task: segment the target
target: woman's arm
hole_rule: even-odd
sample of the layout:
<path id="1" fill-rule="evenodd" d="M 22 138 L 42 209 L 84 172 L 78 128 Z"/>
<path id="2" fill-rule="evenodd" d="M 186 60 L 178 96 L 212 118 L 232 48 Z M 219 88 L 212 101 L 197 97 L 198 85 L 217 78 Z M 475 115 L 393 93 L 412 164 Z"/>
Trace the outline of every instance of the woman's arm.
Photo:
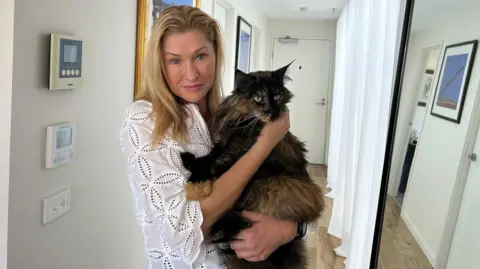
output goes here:
<path id="1" fill-rule="evenodd" d="M 209 196 L 200 202 L 204 220 L 202 224 L 202 232 L 207 233 L 212 225 L 221 217 L 223 213 L 230 209 L 238 198 L 251 178 L 273 149 L 289 130 L 289 112 L 282 114 L 278 119 L 273 122 L 268 123 L 263 129 L 261 134 L 257 141 L 247 153 L 243 156 L 226 172 L 213 183 L 212 191 Z"/>

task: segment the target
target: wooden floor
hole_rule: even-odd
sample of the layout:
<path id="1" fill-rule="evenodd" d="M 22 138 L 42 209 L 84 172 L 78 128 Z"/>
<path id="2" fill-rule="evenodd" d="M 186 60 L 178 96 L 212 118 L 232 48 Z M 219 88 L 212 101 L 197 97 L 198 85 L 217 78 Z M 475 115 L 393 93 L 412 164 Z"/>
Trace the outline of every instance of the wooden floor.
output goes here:
<path id="1" fill-rule="evenodd" d="M 345 258 L 336 256 L 334 249 L 340 245 L 340 241 L 339 239 L 327 234 L 328 226 L 330 221 L 333 201 L 329 198 L 325 197 L 327 206 L 324 215 L 319 219 L 316 231 L 310 234 L 307 239 L 308 243 L 310 263 L 308 269 L 344 269 L 345 267 L 344 263 Z M 311 175 L 324 190 L 324 194 L 328 192 L 326 187 L 327 183 L 327 169 L 325 166 L 315 165 L 310 165 L 309 170 Z"/>
<path id="2" fill-rule="evenodd" d="M 392 196 L 388 196 L 386 205 L 378 266 L 378 269 L 433 269 L 423 252 L 400 216 L 400 207 Z M 333 201 L 329 198 L 325 197 L 327 206 L 324 214 L 319 221 L 316 231 L 307 238 L 309 250 L 310 263 L 308 269 L 345 269 L 344 258 L 336 256 L 334 249 L 340 245 L 339 239 L 327 234 L 328 227 L 332 211 L 332 205 Z M 310 165 L 309 170 L 310 174 L 323 189 L 326 194 L 328 191 L 326 187 L 327 181 L 327 168 L 319 165 Z"/>
<path id="3" fill-rule="evenodd" d="M 379 257 L 379 264 L 378 269 L 432 269 L 432 267 L 418 244 L 414 238 L 400 215 L 400 207 L 392 196 L 387 196 L 384 221 L 383 225 Z"/>

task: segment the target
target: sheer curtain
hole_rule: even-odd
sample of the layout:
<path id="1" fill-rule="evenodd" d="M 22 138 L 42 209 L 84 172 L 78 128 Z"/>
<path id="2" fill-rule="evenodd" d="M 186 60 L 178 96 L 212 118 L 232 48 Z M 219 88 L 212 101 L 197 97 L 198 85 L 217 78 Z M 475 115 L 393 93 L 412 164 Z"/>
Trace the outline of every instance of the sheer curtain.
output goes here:
<path id="1" fill-rule="evenodd" d="M 337 25 L 336 61 L 329 154 L 328 179 L 328 187 L 333 190 L 325 195 L 333 199 L 333 211 L 328 233 L 341 239 L 342 244 L 335 250 L 338 255 L 346 257 L 347 268 L 356 269 L 369 268 L 370 257 L 384 157 L 393 84 L 395 56 L 401 6 L 401 0 L 350 0 L 339 19 Z"/>

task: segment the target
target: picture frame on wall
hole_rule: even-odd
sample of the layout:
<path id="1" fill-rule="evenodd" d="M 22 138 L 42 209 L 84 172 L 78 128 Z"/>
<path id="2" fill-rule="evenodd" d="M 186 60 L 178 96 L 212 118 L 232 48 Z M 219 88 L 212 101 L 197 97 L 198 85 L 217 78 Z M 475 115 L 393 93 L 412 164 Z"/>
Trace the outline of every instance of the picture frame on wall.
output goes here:
<path id="1" fill-rule="evenodd" d="M 431 90 L 433 82 L 434 74 L 434 70 L 428 69 L 426 69 L 424 74 L 422 82 L 422 94 L 420 98 L 420 101 L 427 102 L 428 98 L 430 95 Z"/>
<path id="2" fill-rule="evenodd" d="M 140 86 L 142 67 L 145 55 L 147 44 L 151 34 L 151 29 L 162 10 L 169 6 L 176 5 L 190 5 L 199 8 L 201 7 L 201 0 L 137 0 L 137 24 L 136 41 L 135 64 L 134 94 L 134 97 L 137 94 Z"/>
<path id="3" fill-rule="evenodd" d="M 235 64 L 235 68 L 244 72 L 244 73 L 248 73 L 250 71 L 250 67 L 252 43 L 252 38 L 253 28 L 251 24 L 242 17 L 238 15 L 237 20 L 236 43 Z"/>
<path id="4" fill-rule="evenodd" d="M 431 111 L 431 115 L 435 116 L 442 119 L 456 123 L 460 123 L 461 119 L 466 95 L 469 84 L 472 69 L 478 44 L 478 40 L 464 42 L 450 45 L 445 48 L 442 64 L 439 74 Z"/>

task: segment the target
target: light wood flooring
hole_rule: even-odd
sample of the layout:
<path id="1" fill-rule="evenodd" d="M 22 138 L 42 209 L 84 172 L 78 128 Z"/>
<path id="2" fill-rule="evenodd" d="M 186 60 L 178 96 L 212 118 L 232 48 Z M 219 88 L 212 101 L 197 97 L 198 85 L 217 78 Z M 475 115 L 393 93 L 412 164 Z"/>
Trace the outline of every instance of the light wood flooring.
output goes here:
<path id="1" fill-rule="evenodd" d="M 345 259 L 342 257 L 338 257 L 333 250 L 340 245 L 340 240 L 337 238 L 327 234 L 328 226 L 330 221 L 332 210 L 332 205 L 333 201 L 329 198 L 325 197 L 326 201 L 326 209 L 323 216 L 319 219 L 316 231 L 310 234 L 307 239 L 310 262 L 308 269 L 344 269 L 345 267 L 344 263 Z M 325 166 L 317 165 L 310 165 L 309 168 L 310 174 L 323 189 L 326 194 L 328 191 L 326 187 L 327 183 L 327 169 Z"/>
<path id="2" fill-rule="evenodd" d="M 381 242 L 380 252 L 378 264 L 378 269 L 433 269 L 423 252 L 400 216 L 400 207 L 392 196 L 388 196 L 386 205 Z M 325 197 L 327 206 L 324 214 L 318 222 L 317 228 L 315 232 L 309 235 L 307 239 L 309 251 L 310 264 L 308 269 L 345 269 L 344 263 L 345 259 L 336 255 L 334 249 L 340 245 L 340 239 L 327 234 L 328 227 L 331 217 L 333 201 L 329 198 Z M 311 175 L 324 190 L 324 194 L 328 192 L 327 186 L 327 167 L 318 165 L 309 165 L 309 171 Z"/>
<path id="3" fill-rule="evenodd" d="M 403 220 L 400 215 L 401 211 L 400 207 L 392 196 L 387 196 L 387 200 L 385 210 L 385 214 L 382 232 L 379 258 L 378 269 L 433 269 L 422 250 L 416 241 Z"/>

